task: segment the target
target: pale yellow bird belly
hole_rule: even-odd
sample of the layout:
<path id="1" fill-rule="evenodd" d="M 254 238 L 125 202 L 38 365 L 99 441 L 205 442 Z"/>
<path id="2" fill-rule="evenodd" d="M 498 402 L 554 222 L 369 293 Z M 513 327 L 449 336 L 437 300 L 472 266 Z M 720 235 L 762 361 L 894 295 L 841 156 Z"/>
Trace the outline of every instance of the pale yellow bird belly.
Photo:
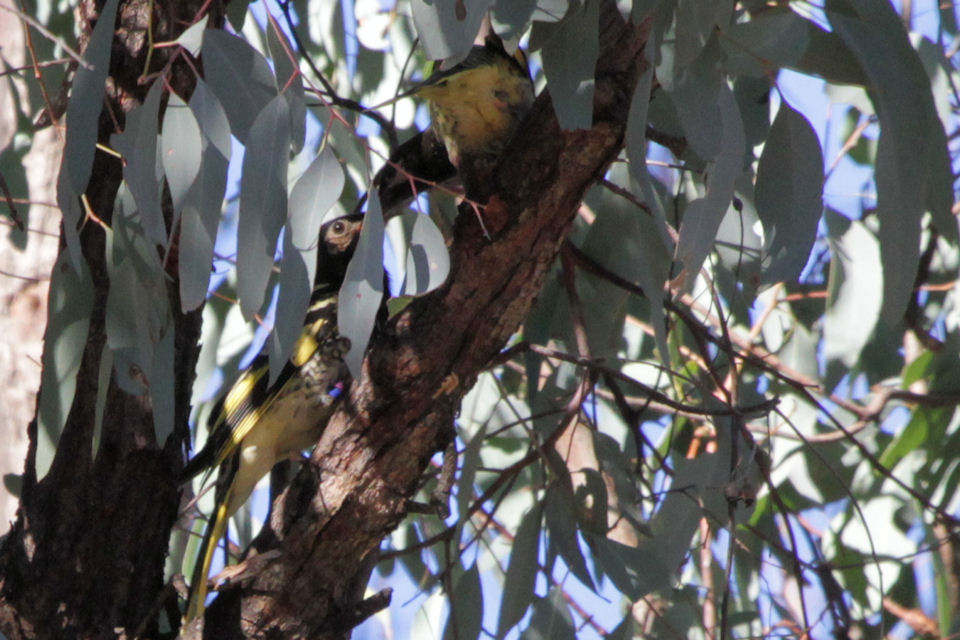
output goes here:
<path id="1" fill-rule="evenodd" d="M 257 427 L 249 432 L 240 445 L 240 462 L 227 510 L 227 514 L 233 514 L 247 499 L 260 479 L 269 473 L 275 463 L 314 445 L 319 438 L 333 409 L 334 397 L 329 394 L 330 379 L 337 380 L 337 375 L 331 376 L 330 364 L 318 353 L 303 366 L 302 374 L 294 375 L 279 392 L 260 418 Z"/>
<path id="2" fill-rule="evenodd" d="M 496 66 L 486 66 L 465 71 L 446 80 L 440 85 L 421 90 L 421 94 L 428 99 L 434 127 L 447 146 L 451 162 L 456 166 L 463 154 L 498 154 L 532 101 L 532 90 L 527 79 L 506 74 Z"/>

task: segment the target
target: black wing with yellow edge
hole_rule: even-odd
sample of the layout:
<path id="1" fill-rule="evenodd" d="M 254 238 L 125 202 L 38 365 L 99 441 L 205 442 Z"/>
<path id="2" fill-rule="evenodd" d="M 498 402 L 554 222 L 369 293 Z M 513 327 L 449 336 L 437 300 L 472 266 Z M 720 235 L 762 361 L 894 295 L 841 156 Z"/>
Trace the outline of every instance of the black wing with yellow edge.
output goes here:
<path id="1" fill-rule="evenodd" d="M 296 379 L 315 358 L 337 357 L 343 346 L 336 330 L 336 287 L 325 286 L 314 289 L 303 330 L 295 345 L 290 358 L 273 384 L 269 385 L 269 355 L 262 351 L 242 373 L 226 394 L 218 401 L 210 415 L 208 440 L 203 449 L 186 464 L 182 475 L 185 481 L 204 471 L 210 471 L 220 466 L 237 448 L 249 434 L 273 409 L 273 404 L 307 385 Z M 327 378 L 331 372 L 324 370 L 322 378 Z"/>

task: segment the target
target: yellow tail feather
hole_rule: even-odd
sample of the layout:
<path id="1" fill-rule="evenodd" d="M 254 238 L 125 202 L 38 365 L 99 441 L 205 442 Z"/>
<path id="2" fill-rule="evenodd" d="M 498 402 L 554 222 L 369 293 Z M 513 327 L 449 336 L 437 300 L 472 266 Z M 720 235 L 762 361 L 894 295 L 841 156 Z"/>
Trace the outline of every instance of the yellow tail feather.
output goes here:
<path id="1" fill-rule="evenodd" d="M 184 621 L 189 622 L 203 615 L 205 610 L 205 602 L 207 594 L 208 575 L 212 561 L 212 557 L 219 542 L 224 537 L 228 516 L 227 510 L 232 491 L 232 482 L 226 492 L 218 502 L 215 510 L 213 522 L 208 524 L 198 558 L 198 563 L 192 576 L 191 591 L 185 616 Z"/>

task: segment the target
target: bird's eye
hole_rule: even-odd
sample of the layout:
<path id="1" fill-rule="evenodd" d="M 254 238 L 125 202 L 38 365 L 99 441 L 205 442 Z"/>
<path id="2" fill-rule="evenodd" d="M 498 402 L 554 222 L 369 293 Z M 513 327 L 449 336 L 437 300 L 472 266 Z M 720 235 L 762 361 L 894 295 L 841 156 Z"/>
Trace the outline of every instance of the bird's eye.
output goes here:
<path id="1" fill-rule="evenodd" d="M 345 232 L 346 228 L 345 222 L 340 221 L 336 221 L 332 226 L 332 231 L 337 234 L 341 234 Z"/>

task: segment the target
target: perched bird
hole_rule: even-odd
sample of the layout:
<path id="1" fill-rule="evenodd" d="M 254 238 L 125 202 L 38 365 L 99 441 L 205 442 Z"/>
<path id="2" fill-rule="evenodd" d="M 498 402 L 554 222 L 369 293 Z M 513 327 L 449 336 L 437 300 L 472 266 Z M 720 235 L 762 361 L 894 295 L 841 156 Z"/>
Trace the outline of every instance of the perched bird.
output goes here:
<path id="1" fill-rule="evenodd" d="M 194 573 L 185 620 L 189 621 L 203 614 L 207 592 L 207 580 L 212 557 L 218 542 L 224 535 L 227 521 L 248 498 L 256 484 L 279 461 L 316 443 L 335 407 L 335 403 L 347 373 L 342 357 L 350 347 L 349 340 L 339 336 L 337 329 L 337 296 L 362 228 L 362 215 L 349 215 L 332 220 L 321 227 L 317 274 L 302 333 L 295 344 L 292 355 L 273 384 L 269 384 L 268 357 L 266 350 L 259 354 L 215 407 L 209 419 L 209 435 L 205 446 L 185 466 L 181 479 L 185 482 L 205 470 L 209 475 L 216 468 L 219 472 L 215 487 L 215 508 L 207 527 Z"/>
<path id="2" fill-rule="evenodd" d="M 432 121 L 431 128 L 419 134 L 396 149 L 374 180 L 385 212 L 404 207 L 417 193 L 460 176 L 468 196 L 484 196 L 482 184 L 532 104 L 533 86 L 522 51 L 518 49 L 514 56 L 509 55 L 498 38 L 490 36 L 484 45 L 474 45 L 464 60 L 449 69 L 436 71 L 425 80 L 393 99 L 414 95 L 428 100 Z"/>
<path id="3" fill-rule="evenodd" d="M 509 55 L 498 38 L 488 37 L 484 45 L 473 46 L 464 60 L 447 70 L 438 70 L 411 91 L 429 102 L 433 128 L 444 143 L 451 163 L 459 169 L 465 158 L 472 156 L 499 156 L 532 104 L 533 98 L 533 86 L 523 53 L 519 48 L 514 56 Z"/>

